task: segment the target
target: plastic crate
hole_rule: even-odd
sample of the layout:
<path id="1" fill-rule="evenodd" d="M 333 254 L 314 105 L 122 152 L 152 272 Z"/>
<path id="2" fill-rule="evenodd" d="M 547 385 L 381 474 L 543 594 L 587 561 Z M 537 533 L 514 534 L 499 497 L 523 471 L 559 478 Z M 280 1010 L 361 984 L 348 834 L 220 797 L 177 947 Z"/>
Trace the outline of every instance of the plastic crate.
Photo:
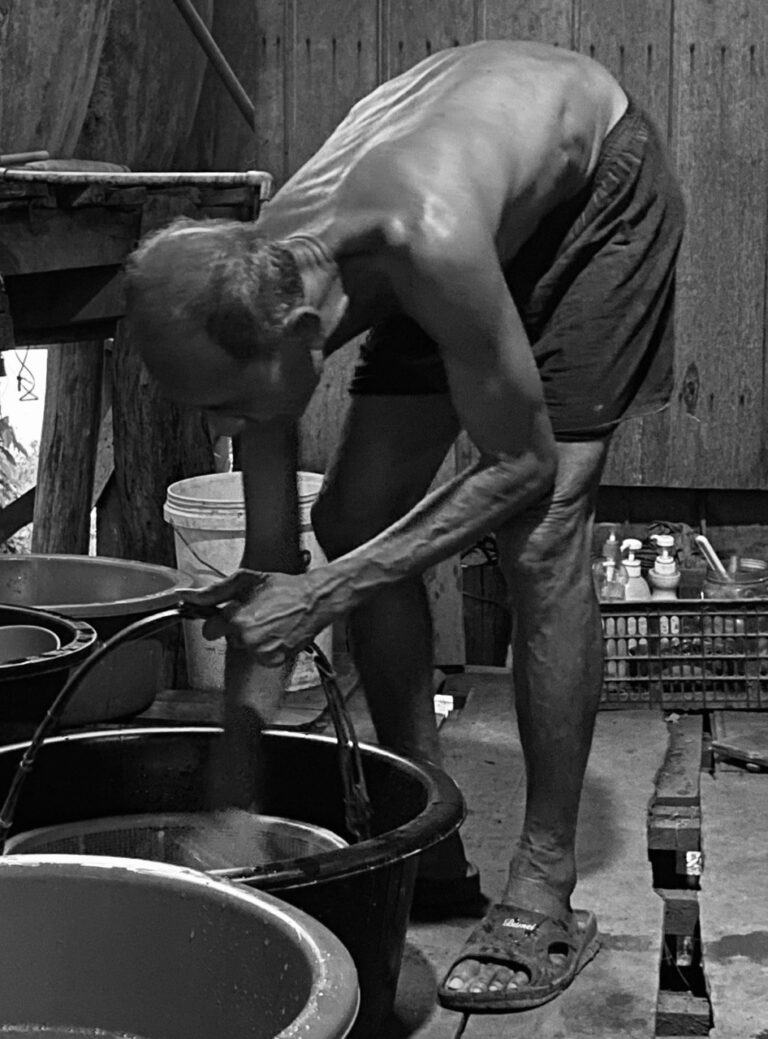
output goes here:
<path id="1" fill-rule="evenodd" d="M 768 709 L 768 598 L 735 600 L 691 600 L 601 603 L 604 650 L 604 682 L 602 700 L 604 706 L 644 706 L 671 709 Z"/>

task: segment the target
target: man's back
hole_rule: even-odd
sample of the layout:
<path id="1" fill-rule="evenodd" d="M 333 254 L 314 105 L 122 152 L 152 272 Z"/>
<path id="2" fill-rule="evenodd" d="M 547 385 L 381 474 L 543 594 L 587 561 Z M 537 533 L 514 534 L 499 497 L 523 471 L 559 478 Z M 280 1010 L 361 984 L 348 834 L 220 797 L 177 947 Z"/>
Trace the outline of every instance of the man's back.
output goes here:
<path id="1" fill-rule="evenodd" d="M 329 234 L 337 255 L 343 254 L 344 223 L 362 213 L 401 216 L 406 222 L 432 223 L 439 234 L 450 236 L 452 225 L 471 217 L 482 222 L 494 237 L 502 260 L 514 254 L 545 213 L 581 188 L 592 173 L 602 141 L 625 109 L 626 98 L 617 82 L 599 65 L 585 56 L 540 44 L 508 41 L 488 41 L 440 52 L 382 86 L 359 102 L 314 156 L 280 190 L 261 216 L 265 234 L 277 237 L 306 233 L 327 241 Z"/>

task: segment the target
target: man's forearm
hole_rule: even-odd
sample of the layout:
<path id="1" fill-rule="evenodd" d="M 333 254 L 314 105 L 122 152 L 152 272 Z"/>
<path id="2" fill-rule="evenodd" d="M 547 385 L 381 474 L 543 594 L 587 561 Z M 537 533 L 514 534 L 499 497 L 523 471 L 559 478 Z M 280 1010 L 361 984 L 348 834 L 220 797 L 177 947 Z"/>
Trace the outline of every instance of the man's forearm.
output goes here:
<path id="1" fill-rule="evenodd" d="M 296 424 L 291 422 L 275 421 L 267 423 L 250 423 L 240 438 L 239 446 L 245 493 L 246 535 L 242 566 L 253 569 L 296 574 L 302 569 L 301 563 L 297 484 L 298 442 Z M 273 720 L 285 685 L 285 677 L 280 669 L 266 668 L 247 652 L 228 644 L 226 660 L 227 713 L 235 717 L 240 712 L 265 724 Z M 233 747 L 243 747 L 232 734 Z"/>
<path id="2" fill-rule="evenodd" d="M 274 421 L 250 424 L 240 438 L 239 446 L 245 493 L 246 521 L 246 537 L 242 565 L 250 569 L 297 574 L 301 569 L 297 480 L 298 451 L 296 426 L 293 422 Z"/>
<path id="3" fill-rule="evenodd" d="M 436 563 L 469 547 L 484 534 L 498 526 L 543 496 L 551 486 L 554 478 L 553 468 L 533 452 L 527 452 L 517 457 L 480 461 L 431 493 L 405 516 L 370 541 L 312 573 L 313 599 L 320 613 L 335 617 L 352 610 L 376 590 L 423 571 Z"/>

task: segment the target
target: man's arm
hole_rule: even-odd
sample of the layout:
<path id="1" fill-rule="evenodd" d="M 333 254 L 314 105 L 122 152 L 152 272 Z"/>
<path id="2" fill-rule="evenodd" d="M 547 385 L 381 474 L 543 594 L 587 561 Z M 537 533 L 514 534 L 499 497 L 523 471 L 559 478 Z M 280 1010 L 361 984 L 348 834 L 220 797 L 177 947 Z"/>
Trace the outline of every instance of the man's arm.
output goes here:
<path id="1" fill-rule="evenodd" d="M 555 462 L 555 443 L 543 397 L 541 381 L 528 338 L 501 269 L 492 240 L 474 229 L 470 234 L 433 236 L 428 244 L 414 246 L 408 252 L 408 263 L 395 270 L 395 288 L 405 310 L 438 345 L 448 376 L 452 400 L 464 428 L 483 455 L 499 459 L 532 452 L 544 467 Z"/>
<path id="2" fill-rule="evenodd" d="M 310 575 L 312 611 L 332 617 L 351 609 L 376 589 L 423 570 L 474 543 L 485 532 L 496 527 L 544 495 L 553 483 L 556 467 L 556 447 L 533 354 L 493 248 L 488 243 L 443 243 L 410 257 L 392 279 L 403 308 L 438 343 L 447 371 L 452 399 L 463 426 L 482 454 L 480 462 L 437 489 L 405 516 L 369 542 Z"/>
<path id="3" fill-rule="evenodd" d="M 299 512 L 297 482 L 298 452 L 298 434 L 295 422 L 281 420 L 261 423 L 247 423 L 238 443 L 245 495 L 246 535 L 241 567 L 248 570 L 296 574 L 302 571 L 299 537 Z M 252 655 L 230 643 L 227 648 L 226 665 L 227 702 L 234 710 L 239 703 L 255 708 L 262 719 L 268 721 L 278 708 L 284 686 L 283 673 L 264 668 Z"/>
<path id="4" fill-rule="evenodd" d="M 299 539 L 299 511 L 297 486 L 298 436 L 295 422 L 286 419 L 260 423 L 247 423 L 238 441 L 239 461 L 243 474 L 246 511 L 246 537 L 242 566 L 250 569 L 297 573 L 302 569 Z"/>
<path id="5" fill-rule="evenodd" d="M 297 456 L 297 430 L 294 422 L 248 423 L 240 438 L 238 446 L 245 490 L 246 536 L 241 567 L 294 574 L 300 571 L 298 496 L 296 482 Z M 283 668 L 265 667 L 253 653 L 228 641 L 225 665 L 225 691 L 223 708 L 224 738 L 211 772 L 211 799 L 214 807 L 250 807 L 260 796 L 259 761 L 261 728 L 272 720 L 279 706 L 285 684 Z"/>

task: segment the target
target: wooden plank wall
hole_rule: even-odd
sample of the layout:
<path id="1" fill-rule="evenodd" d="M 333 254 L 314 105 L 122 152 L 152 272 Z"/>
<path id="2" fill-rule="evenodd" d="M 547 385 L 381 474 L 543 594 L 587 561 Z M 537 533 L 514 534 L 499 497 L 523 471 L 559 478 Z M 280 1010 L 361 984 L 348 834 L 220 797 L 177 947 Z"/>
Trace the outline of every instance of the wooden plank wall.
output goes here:
<path id="1" fill-rule="evenodd" d="M 669 140 L 672 158 L 681 176 L 689 212 L 689 229 L 681 256 L 675 330 L 677 353 L 673 401 L 664 414 L 630 423 L 615 438 L 604 482 L 613 485 L 748 489 L 768 488 L 768 453 L 765 447 L 765 336 L 768 173 L 766 50 L 768 46 L 768 4 L 763 0 L 326 0 L 242 1 L 225 0 L 231 23 L 236 7 L 258 8 L 258 41 L 243 42 L 248 33 L 239 33 L 240 51 L 248 51 L 244 77 L 255 98 L 265 127 L 254 144 L 257 162 L 275 174 L 278 185 L 312 153 L 358 97 L 435 50 L 481 38 L 533 38 L 581 50 L 604 63 L 650 111 Z M 323 469 L 343 418 L 346 380 L 355 353 L 351 347 L 334 361 L 304 423 L 305 464 Z"/>

